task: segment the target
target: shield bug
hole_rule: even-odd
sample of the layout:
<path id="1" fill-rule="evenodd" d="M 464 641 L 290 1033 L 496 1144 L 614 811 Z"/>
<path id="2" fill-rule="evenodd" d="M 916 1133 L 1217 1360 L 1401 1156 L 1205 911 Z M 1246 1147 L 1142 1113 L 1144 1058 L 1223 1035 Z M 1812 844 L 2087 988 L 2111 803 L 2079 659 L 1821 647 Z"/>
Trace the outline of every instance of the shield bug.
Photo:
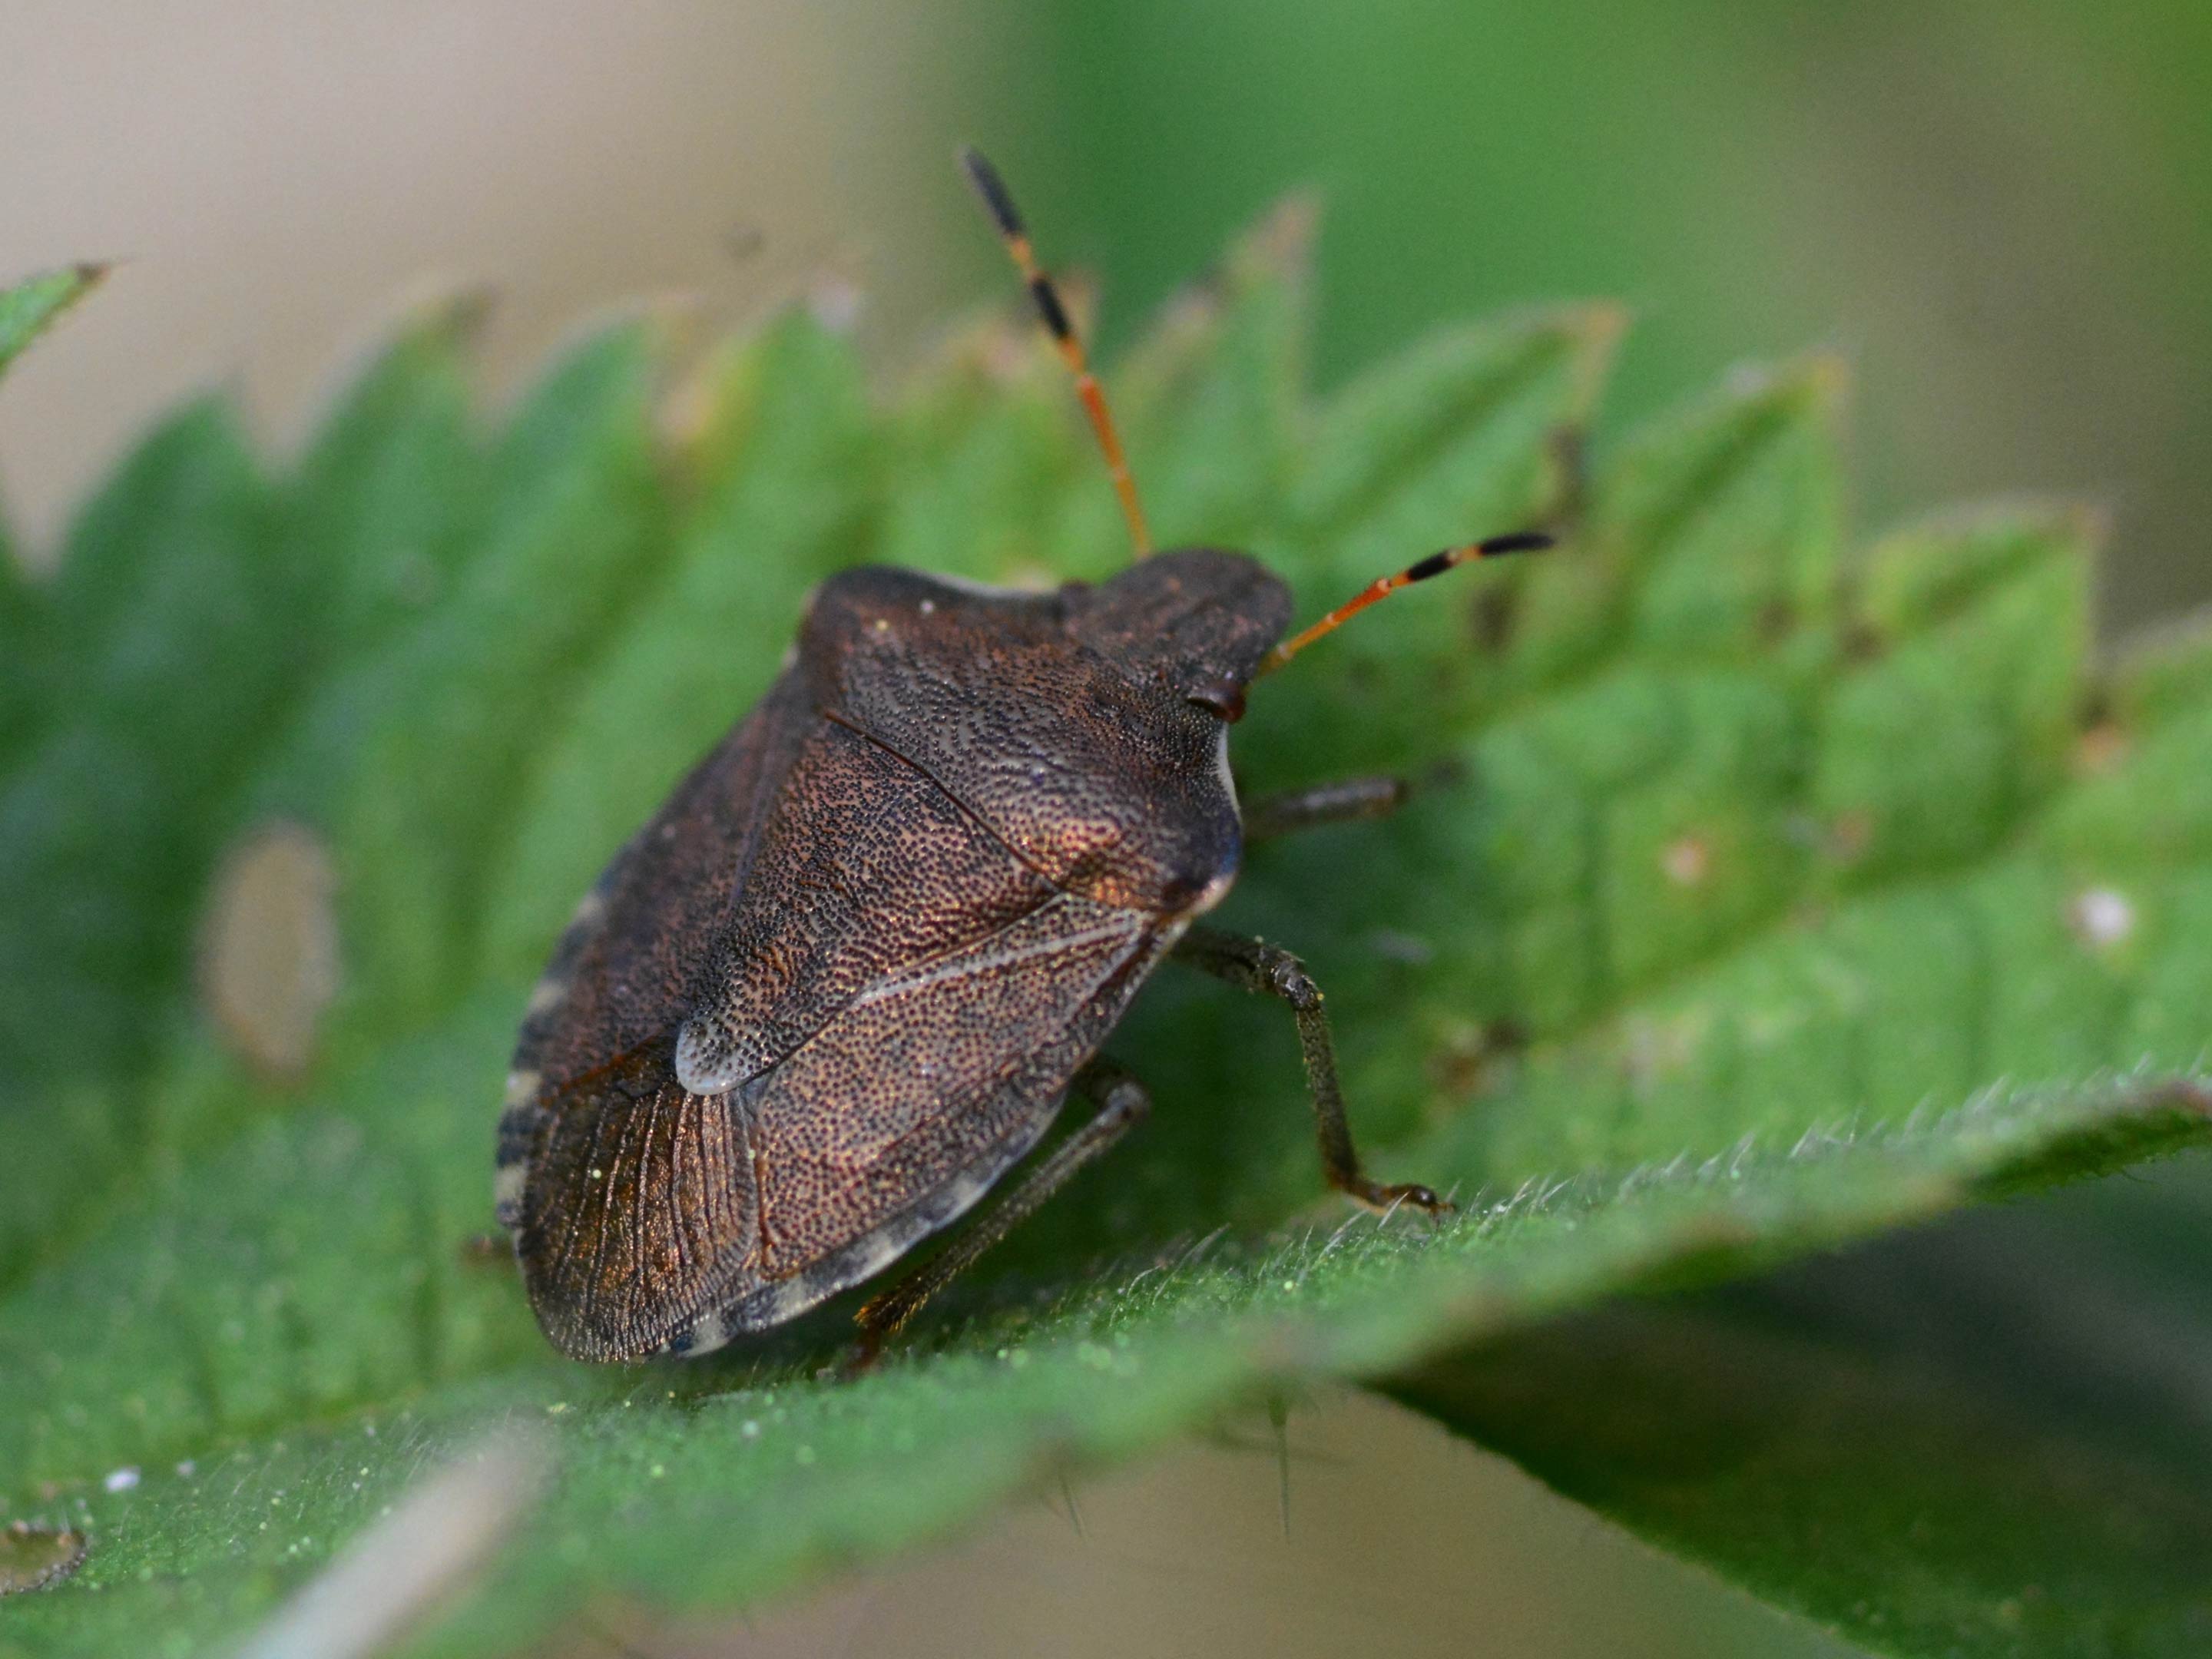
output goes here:
<path id="1" fill-rule="evenodd" d="M 1147 1114 L 1145 1089 L 1098 1052 L 1143 981 L 1169 956 L 1287 1004 L 1296 1021 L 1328 1182 L 1367 1207 L 1447 1208 L 1428 1188 L 1378 1184 L 1364 1174 L 1347 1123 L 1320 990 L 1286 951 L 1198 925 L 1234 881 L 1246 841 L 1394 809 L 1407 792 L 1394 778 L 1346 780 L 1239 810 L 1226 745 L 1253 682 L 1387 593 L 1471 560 L 1547 545 L 1530 532 L 1443 550 L 1381 580 L 1286 641 L 1292 602 L 1285 584 L 1247 554 L 1204 548 L 1153 553 L 1122 447 L 1081 345 L 996 173 L 970 152 L 962 159 L 1071 372 L 1129 525 L 1137 559 L 1109 580 L 1042 593 L 993 590 L 903 568 L 854 568 L 817 591 L 782 676 L 615 858 L 577 910 L 532 998 L 516 1047 L 498 1139 L 496 1199 L 542 1328 L 564 1353 L 603 1362 L 702 1352 L 786 1320 L 875 1273 L 965 1212 L 1038 1144 L 1070 1091 L 1090 1097 L 1096 1114 L 1034 1165 L 1004 1199 L 920 1270 L 860 1310 L 863 1355 L 904 1325 L 924 1301 Z"/>

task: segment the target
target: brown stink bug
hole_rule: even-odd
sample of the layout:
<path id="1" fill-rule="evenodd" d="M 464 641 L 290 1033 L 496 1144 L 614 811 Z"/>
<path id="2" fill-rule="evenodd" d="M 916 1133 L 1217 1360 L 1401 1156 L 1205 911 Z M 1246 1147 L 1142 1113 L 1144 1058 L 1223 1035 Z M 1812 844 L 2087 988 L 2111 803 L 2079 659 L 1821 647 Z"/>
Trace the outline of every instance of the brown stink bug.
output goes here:
<path id="1" fill-rule="evenodd" d="M 1348 780 L 1239 810 L 1226 745 L 1252 681 L 1386 593 L 1472 559 L 1547 545 L 1532 532 L 1445 550 L 1380 581 L 1285 642 L 1292 602 L 1285 584 L 1248 555 L 1206 548 L 1152 553 L 1121 445 L 1079 343 L 996 173 L 972 152 L 962 158 L 1072 371 L 1129 522 L 1138 561 L 1111 580 L 1044 593 L 992 590 L 902 568 L 848 569 L 817 590 L 781 678 L 611 861 L 562 937 L 520 1030 L 500 1128 L 495 1198 L 543 1329 L 564 1353 L 604 1362 L 702 1352 L 786 1320 L 876 1273 L 967 1211 L 1041 1139 L 1071 1089 L 1097 1103 L 1097 1115 L 1036 1164 L 1003 1201 L 921 1270 L 860 1310 L 864 1356 L 907 1322 L 927 1298 L 1146 1115 L 1146 1091 L 1098 1052 L 1150 972 L 1169 955 L 1289 1005 L 1295 1017 L 1329 1183 L 1368 1207 L 1446 1208 L 1425 1187 L 1380 1185 L 1364 1176 L 1347 1125 L 1320 992 L 1287 951 L 1195 925 L 1230 888 L 1246 840 L 1392 810 L 1406 791 L 1392 778 Z"/>

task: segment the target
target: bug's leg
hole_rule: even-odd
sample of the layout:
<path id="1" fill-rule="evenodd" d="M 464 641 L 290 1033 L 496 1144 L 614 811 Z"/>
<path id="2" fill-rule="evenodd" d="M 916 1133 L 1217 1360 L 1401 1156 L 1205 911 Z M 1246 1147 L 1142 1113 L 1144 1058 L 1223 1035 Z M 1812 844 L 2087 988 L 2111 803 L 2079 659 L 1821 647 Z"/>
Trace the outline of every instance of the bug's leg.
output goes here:
<path id="1" fill-rule="evenodd" d="M 1151 1097 L 1141 1083 L 1118 1065 L 1102 1058 L 1095 1059 L 1079 1073 L 1070 1088 L 1097 1104 L 1095 1115 L 1031 1170 L 1011 1193 L 957 1236 L 948 1247 L 908 1277 L 863 1305 L 855 1316 L 861 1335 L 848 1370 L 864 1370 L 879 1353 L 884 1343 L 912 1319 L 927 1301 L 1036 1211 L 1077 1171 L 1103 1154 L 1150 1114 Z"/>
<path id="2" fill-rule="evenodd" d="M 1413 795 L 1413 785 L 1406 779 L 1391 775 L 1375 775 L 1339 780 L 1303 789 L 1261 797 L 1243 810 L 1243 834 L 1247 842 L 1257 842 L 1336 823 L 1388 817 L 1401 808 Z"/>
<path id="3" fill-rule="evenodd" d="M 1320 1152 L 1328 1183 L 1364 1206 L 1380 1212 L 1403 1204 L 1436 1216 L 1454 1207 L 1425 1185 L 1377 1183 L 1364 1176 L 1349 1128 L 1322 994 L 1297 957 L 1266 942 L 1194 926 L 1176 946 L 1176 957 L 1248 991 L 1277 997 L 1290 1005 L 1296 1020 L 1306 1074 L 1316 1114 Z"/>

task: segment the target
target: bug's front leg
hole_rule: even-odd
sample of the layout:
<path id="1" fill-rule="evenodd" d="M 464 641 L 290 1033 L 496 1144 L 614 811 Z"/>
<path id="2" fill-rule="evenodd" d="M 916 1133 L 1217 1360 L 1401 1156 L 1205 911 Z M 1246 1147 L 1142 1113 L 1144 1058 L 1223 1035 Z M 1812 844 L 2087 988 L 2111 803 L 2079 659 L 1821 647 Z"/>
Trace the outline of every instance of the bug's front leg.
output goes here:
<path id="1" fill-rule="evenodd" d="M 1373 775 L 1340 780 L 1297 790 L 1262 797 L 1246 806 L 1242 812 L 1243 836 L 1249 842 L 1256 842 L 1337 823 L 1384 817 L 1395 812 L 1411 799 L 1413 787 L 1409 781 L 1395 775 Z"/>
<path id="2" fill-rule="evenodd" d="M 1454 1206 L 1425 1185 L 1378 1183 L 1364 1176 L 1349 1128 L 1322 994 L 1297 956 L 1266 942 L 1194 926 L 1176 946 L 1176 957 L 1248 991 L 1273 996 L 1288 1004 L 1294 1015 L 1316 1121 L 1320 1152 L 1328 1183 L 1362 1205 L 1381 1212 L 1405 1204 L 1433 1216 L 1449 1212 Z"/>

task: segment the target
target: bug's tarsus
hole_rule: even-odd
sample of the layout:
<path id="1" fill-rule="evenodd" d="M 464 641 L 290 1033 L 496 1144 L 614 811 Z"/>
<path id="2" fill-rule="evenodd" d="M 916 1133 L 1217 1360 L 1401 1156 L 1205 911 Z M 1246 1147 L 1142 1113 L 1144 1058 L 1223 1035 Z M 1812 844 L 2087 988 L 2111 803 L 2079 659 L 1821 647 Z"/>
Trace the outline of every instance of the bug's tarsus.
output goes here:
<path id="1" fill-rule="evenodd" d="M 1376 1183 L 1364 1175 L 1349 1127 L 1322 994 L 1297 957 L 1263 940 L 1242 937 L 1201 926 L 1191 928 L 1174 949 L 1176 957 L 1249 992 L 1273 996 L 1288 1004 L 1293 1012 L 1316 1118 L 1320 1152 L 1328 1184 L 1370 1211 L 1384 1215 L 1402 1204 L 1436 1218 L 1451 1212 L 1453 1206 L 1425 1185 Z"/>
<path id="2" fill-rule="evenodd" d="M 1460 565 L 1479 560 L 1547 549 L 1555 544 L 1553 537 L 1541 532 L 1523 530 L 1437 551 L 1396 574 L 1376 580 L 1352 599 L 1331 611 L 1299 634 L 1275 647 L 1261 661 L 1256 673 L 1265 674 L 1282 666 L 1304 649 L 1340 627 L 1351 617 L 1401 588 L 1431 579 Z"/>
<path id="3" fill-rule="evenodd" d="M 959 161 L 1024 281 L 1042 323 L 1075 380 L 1077 392 L 1092 426 L 1132 536 L 1136 557 L 1142 558 L 1152 551 L 1150 535 L 1123 447 L 1101 388 L 1088 363 L 1085 349 L 1052 279 L 1038 263 L 1030 235 L 1003 179 L 989 161 L 973 148 L 962 148 Z"/>
<path id="4" fill-rule="evenodd" d="M 1000 1203 L 977 1219 L 920 1269 L 863 1305 L 855 1316 L 860 1336 L 844 1368 L 849 1376 L 871 1369 L 886 1343 L 913 1319 L 929 1298 L 1010 1233 L 1082 1168 L 1094 1161 L 1150 1115 L 1150 1092 L 1127 1070 L 1102 1057 L 1092 1059 L 1068 1086 L 1097 1105 L 1094 1115 L 1038 1164 Z"/>

